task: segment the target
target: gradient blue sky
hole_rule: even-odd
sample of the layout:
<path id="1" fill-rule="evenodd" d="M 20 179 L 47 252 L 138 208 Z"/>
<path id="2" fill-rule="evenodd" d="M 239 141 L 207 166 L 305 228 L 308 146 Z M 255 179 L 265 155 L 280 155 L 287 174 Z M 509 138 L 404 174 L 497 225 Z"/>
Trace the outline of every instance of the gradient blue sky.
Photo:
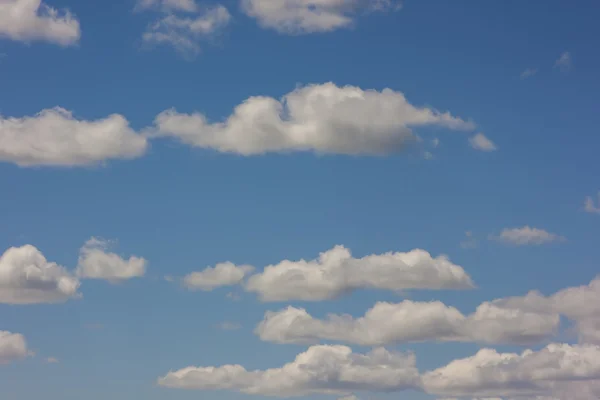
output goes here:
<path id="1" fill-rule="evenodd" d="M 73 111 L 78 119 L 95 120 L 116 112 L 125 116 L 136 131 L 148 127 L 159 112 L 175 106 L 179 112 L 201 111 L 212 120 L 222 120 L 247 97 L 258 95 L 280 98 L 298 85 L 332 83 L 378 90 L 389 88 L 403 93 L 411 104 L 432 107 L 477 123 L 475 132 L 454 132 L 443 129 L 414 129 L 425 138 L 441 140 L 430 160 L 411 150 L 385 156 L 316 155 L 304 152 L 246 157 L 193 148 L 168 139 L 153 140 L 146 156 L 85 167 L 23 167 L 0 161 L 0 253 L 13 246 L 34 245 L 50 260 L 69 268 L 76 267 L 79 249 L 91 236 L 119 240 L 114 250 L 123 256 L 136 255 L 149 260 L 146 276 L 117 284 L 86 279 L 81 286 L 83 298 L 60 304 L 0 305 L 0 329 L 23 334 L 35 356 L 0 367 L 1 398 L 9 400 L 233 399 L 262 398 L 230 392 L 197 392 L 157 387 L 155 378 L 188 365 L 242 364 L 249 369 L 277 367 L 291 360 L 306 347 L 262 342 L 252 331 L 267 310 L 279 310 L 288 304 L 259 302 L 255 296 L 234 287 L 194 293 L 163 277 L 179 277 L 223 261 L 263 266 L 285 260 L 311 259 L 337 244 L 345 244 L 357 256 L 422 248 L 434 255 L 446 254 L 472 276 L 478 288 L 467 291 L 411 291 L 401 294 L 363 289 L 335 300 L 309 303 L 289 301 L 321 317 L 331 312 L 360 316 L 377 301 L 440 300 L 470 314 L 480 302 L 537 290 L 549 295 L 565 287 L 588 284 L 600 271 L 597 254 L 600 216 L 584 211 L 584 200 L 600 190 L 598 155 L 599 71 L 600 3 L 594 0 L 541 2 L 509 0 L 475 1 L 405 0 L 402 10 L 356 16 L 354 26 L 323 33 L 287 35 L 262 27 L 241 12 L 237 1 L 223 0 L 233 18 L 220 35 L 202 43 L 202 53 L 188 58 L 168 46 L 142 48 L 141 34 L 157 13 L 133 11 L 134 1 L 47 0 L 52 7 L 70 9 L 81 23 L 81 38 L 76 46 L 63 47 L 41 41 L 26 43 L 0 35 L 0 116 L 21 118 L 57 106 Z M 475 353 L 481 345 L 469 343 L 392 344 L 388 349 L 414 349 L 419 369 L 430 370 Z M 515 246 L 488 239 L 507 228 L 534 227 L 566 237 L 567 241 L 530 246 Z M 497 145 L 497 151 L 484 152 L 471 148 L 467 138 L 480 131 Z M 435 397 L 418 393 L 356 394 L 365 399 L 427 399 Z M 555 62 L 567 51 L 571 58 L 570 69 L 555 68 Z M 477 241 L 476 247 L 460 246 L 469 230 Z M 217 326 L 226 320 L 242 327 L 226 332 Z M 520 75 L 529 68 L 538 72 L 524 79 Z M 561 339 L 574 344 L 578 338 L 565 334 Z M 237 302 L 225 295 L 232 291 L 242 298 Z M 59 364 L 44 363 L 46 357 L 57 357 Z M 499 349 L 520 351 L 520 347 L 492 346 Z"/>

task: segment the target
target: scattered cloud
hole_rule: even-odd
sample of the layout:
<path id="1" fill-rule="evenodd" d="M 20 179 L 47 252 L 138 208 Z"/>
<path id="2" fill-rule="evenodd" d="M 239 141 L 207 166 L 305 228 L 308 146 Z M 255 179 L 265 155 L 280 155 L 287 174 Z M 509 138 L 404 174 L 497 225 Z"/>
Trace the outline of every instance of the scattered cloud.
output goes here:
<path id="1" fill-rule="evenodd" d="M 217 327 L 222 330 L 227 331 L 233 331 L 241 329 L 241 325 L 238 323 L 226 321 L 221 323 L 217 325 Z"/>
<path id="2" fill-rule="evenodd" d="M 53 357 L 48 357 L 45 361 L 46 363 L 51 364 L 59 363 L 59 360 L 57 358 Z"/>
<path id="3" fill-rule="evenodd" d="M 134 278 L 144 276 L 146 271 L 147 262 L 143 257 L 131 256 L 127 260 L 116 254 L 108 252 L 110 243 L 102 239 L 91 237 L 80 250 L 80 254 L 76 271 L 77 276 L 83 279 L 100 279 L 115 283 Z"/>
<path id="4" fill-rule="evenodd" d="M 280 343 L 312 343 L 322 340 L 329 340 L 367 346 L 374 346 L 413 342 L 471 342 L 493 344 L 512 344 L 521 345 L 534 344 L 550 337 L 557 331 L 560 321 L 558 313 L 540 313 L 512 308 L 503 308 L 491 302 L 482 303 L 473 314 L 465 316 L 458 309 L 446 305 L 438 301 L 424 302 L 415 302 L 407 300 L 400 303 L 379 302 L 358 319 L 348 315 L 329 314 L 325 320 L 314 319 L 305 309 L 290 307 L 278 312 L 267 312 L 255 331 L 262 340 Z"/>
<path id="5" fill-rule="evenodd" d="M 566 240 L 565 237 L 540 229 L 526 226 L 519 228 L 504 229 L 497 238 L 493 236 L 491 238 L 519 246 L 530 245 L 540 245 L 555 242 L 561 242 Z"/>
<path id="6" fill-rule="evenodd" d="M 411 354 L 393 353 L 379 347 L 365 354 L 355 353 L 347 346 L 311 346 L 305 352 L 298 355 L 295 360 L 279 368 L 249 371 L 240 365 L 227 365 L 215 367 L 188 367 L 177 371 L 173 371 L 158 379 L 158 385 L 174 388 L 205 390 L 231 390 L 250 394 L 282 397 L 301 396 L 318 393 L 346 395 L 357 390 L 364 390 L 384 392 L 418 388 L 420 384 L 420 377 L 415 365 L 415 357 Z"/>
<path id="7" fill-rule="evenodd" d="M 189 12 L 196 12 L 199 8 L 195 0 L 137 0 L 136 6 L 136 10 L 142 10 L 151 9 L 160 10 L 164 12 L 178 11 Z"/>
<path id="8" fill-rule="evenodd" d="M 128 122 L 122 115 L 114 114 L 102 120 L 88 121 L 75 119 L 70 111 L 58 107 L 44 110 L 32 117 L 14 118 L 5 118 L 0 115 L 0 161 L 14 163 L 22 167 L 45 166 L 81 166 L 98 164 L 109 159 L 131 159 L 139 157 L 144 154 L 148 146 L 146 139 L 134 132 L 129 126 Z"/>
<path id="9" fill-rule="evenodd" d="M 260 26 L 271 29 L 283 34 L 299 35 L 304 34 L 328 32 L 352 26 L 358 13 L 383 12 L 401 9 L 401 2 L 397 0 L 321 0 L 317 1 L 309 0 L 291 0 L 275 2 L 271 0 L 241 0 L 241 7 L 245 14 L 257 20 Z"/>
<path id="10" fill-rule="evenodd" d="M 472 249 L 477 247 L 478 246 L 478 242 L 471 231 L 467 231 L 466 233 L 465 231 L 465 238 L 460 244 L 460 246 L 464 249 Z"/>
<path id="11" fill-rule="evenodd" d="M 0 5 L 0 39 L 5 38 L 21 42 L 45 41 L 65 47 L 76 44 L 79 40 L 81 35 L 80 24 L 76 17 L 69 10 L 58 10 L 39 0 L 1 0 Z"/>
<path id="12" fill-rule="evenodd" d="M 318 258 L 310 261 L 301 260 L 297 261 L 283 260 L 279 264 L 266 266 L 263 271 L 250 277 L 246 285 L 246 290 L 257 293 L 262 301 L 282 301 L 293 300 L 316 301 L 331 299 L 360 288 L 368 288 L 398 291 L 406 289 L 465 289 L 474 287 L 472 280 L 462 267 L 454 264 L 445 256 L 432 257 L 427 251 L 416 249 L 406 253 L 396 252 L 369 255 L 362 258 L 354 258 L 349 250 L 343 246 L 337 246 L 320 254 Z"/>
<path id="13" fill-rule="evenodd" d="M 31 353 L 28 349 L 26 341 L 23 335 L 9 332 L 7 331 L 0 331 L 0 364 L 7 364 L 27 357 Z"/>
<path id="14" fill-rule="evenodd" d="M 556 60 L 555 64 L 555 68 L 557 68 L 564 72 L 568 71 L 572 66 L 573 62 L 572 61 L 572 57 L 570 53 L 571 52 L 565 52 L 561 54 L 561 56 Z"/>
<path id="15" fill-rule="evenodd" d="M 246 265 L 237 266 L 230 262 L 218 263 L 215 267 L 209 267 L 199 272 L 193 272 L 184 277 L 183 282 L 184 286 L 191 290 L 211 291 L 216 288 L 226 286 L 231 286 L 240 284 L 248 274 L 254 270 L 254 266 Z"/>
<path id="16" fill-rule="evenodd" d="M 199 113 L 181 114 L 173 109 L 162 112 L 155 118 L 155 127 L 147 132 L 152 136 L 174 137 L 185 143 L 196 147 L 249 156 L 273 152 L 309 151 L 317 153 L 330 153 L 358 155 L 382 155 L 399 152 L 417 140 L 411 128 L 421 126 L 438 126 L 454 130 L 471 130 L 475 125 L 453 116 L 447 112 L 443 113 L 427 107 L 419 108 L 409 103 L 402 93 L 386 89 L 382 91 L 364 90 L 351 86 L 339 87 L 331 83 L 301 87 L 287 94 L 280 100 L 269 97 L 251 97 L 235 108 L 234 112 L 224 122 L 210 123 L 204 115 Z"/>
<path id="17" fill-rule="evenodd" d="M 482 133 L 477 133 L 469 139 L 469 143 L 472 148 L 476 150 L 487 152 L 497 151 L 497 146 L 488 138 Z"/>
<path id="18" fill-rule="evenodd" d="M 52 262 L 48 262 L 42 253 L 32 245 L 25 245 L 21 247 L 11 247 L 0 256 L 0 303 L 15 304 L 59 303 L 78 296 L 79 280 L 68 272 L 64 267 Z"/>
<path id="19" fill-rule="evenodd" d="M 584 202 L 584 210 L 589 213 L 598 214 L 600 214 L 600 192 L 598 192 L 598 194 L 597 199 L 598 197 L 597 206 L 594 202 L 594 199 L 590 196 L 586 197 L 585 201 Z"/>
<path id="20" fill-rule="evenodd" d="M 538 72 L 538 69 L 536 68 L 527 68 L 520 74 L 520 78 L 524 80 L 525 79 L 535 76 Z"/>

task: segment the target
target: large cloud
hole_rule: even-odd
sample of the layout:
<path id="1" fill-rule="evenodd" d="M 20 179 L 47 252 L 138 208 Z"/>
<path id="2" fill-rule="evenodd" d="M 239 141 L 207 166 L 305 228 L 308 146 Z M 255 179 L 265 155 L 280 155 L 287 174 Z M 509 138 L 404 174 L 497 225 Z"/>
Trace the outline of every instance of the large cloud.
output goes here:
<path id="1" fill-rule="evenodd" d="M 308 395 L 313 393 L 346 394 L 357 390 L 380 391 L 396 391 L 420 387 L 420 377 L 415 365 L 415 357 L 409 354 L 391 353 L 382 348 L 377 348 L 366 354 L 357 354 L 345 346 L 312 346 L 305 352 L 298 355 L 295 360 L 279 368 L 250 371 L 239 365 L 228 365 L 217 367 L 190 367 L 170 372 L 166 376 L 159 378 L 158 384 L 173 388 L 207 390 L 232 390 L 252 394 L 283 397 Z"/>
<path id="2" fill-rule="evenodd" d="M 145 153 L 147 146 L 147 140 L 134 132 L 129 126 L 128 122 L 123 116 L 116 114 L 111 115 L 103 119 L 92 121 L 79 120 L 74 118 L 71 112 L 61 108 L 46 109 L 32 117 L 14 118 L 4 118 L 0 116 L 0 161 L 10 162 L 24 167 L 35 166 L 79 166 L 96 164 L 109 159 L 130 159 L 138 157 Z"/>
<path id="3" fill-rule="evenodd" d="M 493 344 L 526 344 L 535 343 L 554 334 L 558 327 L 560 320 L 557 314 L 536 313 L 513 309 L 504 309 L 490 303 L 482 303 L 472 315 L 465 316 L 456 308 L 447 306 L 438 301 L 430 302 L 415 302 L 407 300 L 396 304 L 379 302 L 362 317 L 356 319 L 349 315 L 330 315 L 324 320 L 315 319 L 303 309 L 291 307 L 277 312 L 267 312 L 263 321 L 257 326 L 256 331 L 262 340 L 280 343 L 302 343 L 320 340 L 332 340 L 370 346 L 407 342 L 444 341 L 478 342 Z"/>
<path id="4" fill-rule="evenodd" d="M 12 247 L 5 251 L 0 258 L 0 303 L 17 304 L 52 303 L 63 302 L 71 298 L 78 296 L 79 280 L 73 276 L 64 268 L 52 262 L 48 262 L 41 252 L 31 244 L 20 247 Z"/>
<path id="5" fill-rule="evenodd" d="M 396 0 L 288 0 L 284 1 L 262 0 L 241 0 L 242 9 L 249 16 L 256 19 L 261 26 L 273 29 L 281 33 L 292 34 L 302 34 L 331 31 L 352 25 L 357 11 L 385 11 L 400 8 L 400 1 Z"/>
<path id="6" fill-rule="evenodd" d="M 263 271 L 250 277 L 246 285 L 246 290 L 257 293 L 262 301 L 279 301 L 294 300 L 315 301 L 331 299 L 353 290 L 361 288 L 370 288 L 399 291 L 405 289 L 464 289 L 473 287 L 473 282 L 463 268 L 450 262 L 446 256 L 432 257 L 428 252 L 418 249 L 404 253 L 400 252 L 368 255 L 362 258 L 353 258 L 349 249 L 342 246 L 337 246 L 320 254 L 318 259 L 307 261 L 303 260 L 295 261 L 284 260 L 278 264 L 265 267 Z"/>
<path id="7" fill-rule="evenodd" d="M 218 263 L 215 267 L 209 267 L 201 271 L 191 273 L 185 276 L 183 282 L 186 287 L 191 290 L 197 290 L 210 291 L 218 287 L 236 285 L 241 283 L 246 275 L 254 270 L 253 266 L 245 265 L 237 266 L 230 262 Z"/>
<path id="8" fill-rule="evenodd" d="M 147 262 L 143 257 L 131 256 L 126 259 L 114 253 L 108 252 L 109 244 L 107 241 L 93 237 L 85 243 L 81 249 L 77 268 L 76 272 L 79 277 L 87 279 L 100 279 L 112 282 L 118 282 L 138 277 L 144 276 L 146 271 Z"/>
<path id="9" fill-rule="evenodd" d="M 29 353 L 26 341 L 22 335 L 5 331 L 0 331 L 0 364 L 6 364 L 26 357 Z"/>
<path id="10" fill-rule="evenodd" d="M 40 40 L 57 44 L 61 46 L 67 46 L 75 44 L 79 41 L 81 35 L 79 22 L 69 11 L 65 10 L 60 11 L 47 5 L 40 0 L 2 0 L 0 3 L 0 38 L 5 37 L 16 41 L 27 42 Z"/>
<path id="11" fill-rule="evenodd" d="M 571 382 L 600 380 L 600 347 L 591 345 L 551 344 L 539 351 L 526 350 L 522 354 L 510 353 L 500 353 L 491 349 L 482 349 L 474 356 L 453 361 L 447 365 L 423 375 L 424 388 L 429 393 L 446 396 L 498 397 L 521 396 L 550 395 L 559 386 Z"/>
<path id="12" fill-rule="evenodd" d="M 366 90 L 351 86 L 339 87 L 331 83 L 301 87 L 287 94 L 280 100 L 269 97 L 251 97 L 235 108 L 232 114 L 224 122 L 210 123 L 202 113 L 183 114 L 173 110 L 164 111 L 156 117 L 152 135 L 174 137 L 189 145 L 230 153 L 253 155 L 276 152 L 310 151 L 318 153 L 381 155 L 399 152 L 416 140 L 411 128 L 421 126 L 437 126 L 457 130 L 468 130 L 473 128 L 473 124 L 453 116 L 449 112 L 442 113 L 427 107 L 416 107 L 409 103 L 402 93 L 386 89 L 382 91 Z"/>

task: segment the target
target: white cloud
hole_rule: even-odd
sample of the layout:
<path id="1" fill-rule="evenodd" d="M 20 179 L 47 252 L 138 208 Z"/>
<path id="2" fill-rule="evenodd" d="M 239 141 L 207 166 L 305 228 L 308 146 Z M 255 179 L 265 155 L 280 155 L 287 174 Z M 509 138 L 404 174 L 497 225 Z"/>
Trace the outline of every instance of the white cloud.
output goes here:
<path id="1" fill-rule="evenodd" d="M 194 0 L 137 0 L 136 10 L 153 9 L 157 9 L 166 12 L 175 11 L 194 12 L 198 10 L 198 6 Z"/>
<path id="2" fill-rule="evenodd" d="M 555 68 L 559 68 L 562 72 L 567 71 L 572 67 L 572 58 L 570 52 L 565 52 L 561 54 L 561 56 L 556 60 L 555 64 Z"/>
<path id="3" fill-rule="evenodd" d="M 79 41 L 81 34 L 79 21 L 67 10 L 57 10 L 39 0 L 1 0 L 0 5 L 0 39 L 5 38 L 20 42 L 45 41 L 64 46 L 74 45 Z"/>
<path id="4" fill-rule="evenodd" d="M 39 250 L 30 244 L 20 247 L 11 247 L 0 256 L 0 303 L 15 304 L 58 303 L 78 296 L 79 280 L 68 272 L 65 268 L 47 260 Z"/>
<path id="5" fill-rule="evenodd" d="M 532 68 L 527 68 L 520 74 L 521 79 L 526 79 L 536 75 L 538 73 L 538 69 Z"/>
<path id="6" fill-rule="evenodd" d="M 7 364 L 27 357 L 30 353 L 27 347 L 27 343 L 23 335 L 0 330 L 0 364 Z"/>
<path id="7" fill-rule="evenodd" d="M 386 89 L 382 91 L 364 90 L 351 86 L 339 87 L 331 83 L 301 87 L 287 94 L 280 100 L 269 97 L 251 97 L 235 108 L 234 112 L 224 122 L 210 123 L 202 113 L 182 114 L 174 110 L 164 111 L 156 117 L 152 135 L 174 137 L 187 144 L 198 147 L 245 155 L 255 155 L 274 152 L 310 151 L 322 153 L 381 155 L 398 152 L 417 140 L 410 128 L 421 126 L 439 126 L 456 130 L 470 130 L 474 125 L 448 113 L 441 113 L 428 107 L 418 108 L 409 103 L 402 93 Z"/>
<path id="8" fill-rule="evenodd" d="M 211 291 L 216 288 L 226 286 L 231 286 L 240 284 L 246 276 L 254 270 L 254 266 L 246 265 L 237 266 L 230 262 L 218 263 L 215 267 L 210 267 L 198 272 L 193 272 L 184 277 L 183 283 L 188 289 L 193 290 Z"/>
<path id="9" fill-rule="evenodd" d="M 432 257 L 427 251 L 416 249 L 406 253 L 396 252 L 369 255 L 361 258 L 352 257 L 350 250 L 342 246 L 337 246 L 320 254 L 318 259 L 294 261 L 284 260 L 278 264 L 265 267 L 263 271 L 250 277 L 245 287 L 247 291 L 258 293 L 262 301 L 282 301 L 293 300 L 316 301 L 331 299 L 360 288 L 368 288 L 398 291 L 406 289 L 465 289 L 474 287 L 472 280 L 462 267 L 454 264 L 445 256 Z"/>
<path id="10" fill-rule="evenodd" d="M 207 390 L 230 390 L 259 395 L 285 397 L 306 395 L 316 393 L 338 394 L 345 395 L 358 390 L 379 391 L 396 391 L 420 387 L 419 374 L 415 366 L 415 357 L 410 354 L 392 353 L 382 348 L 377 348 L 366 354 L 353 353 L 348 346 L 313 346 L 297 356 L 295 360 L 279 368 L 249 371 L 239 365 L 226 365 L 218 367 L 189 367 L 170 372 L 157 380 L 159 385 L 173 388 Z"/>
<path id="11" fill-rule="evenodd" d="M 475 342 L 493 344 L 529 344 L 536 343 L 555 334 L 560 322 L 558 314 L 537 313 L 501 307 L 487 302 L 480 305 L 472 315 L 465 316 L 457 309 L 446 305 L 438 301 L 426 302 L 415 302 L 406 300 L 400 303 L 377 302 L 363 317 L 355 318 L 349 315 L 337 315 L 331 314 L 324 320 L 315 319 L 303 309 L 291 307 L 277 312 L 267 312 L 263 320 L 255 330 L 262 340 L 280 343 L 308 343 L 320 340 L 332 340 L 367 346 L 396 344 L 410 342 L 445 341 Z"/>
<path id="12" fill-rule="evenodd" d="M 486 152 L 497 151 L 497 146 L 493 142 L 482 133 L 477 133 L 469 139 L 469 143 L 471 147 L 477 150 Z"/>
<path id="13" fill-rule="evenodd" d="M 575 383 L 580 381 L 600 379 L 600 347 L 591 345 L 551 344 L 541 350 L 537 351 L 526 350 L 522 354 L 510 353 L 500 353 L 492 349 L 482 349 L 474 356 L 453 361 L 447 365 L 423 375 L 424 389 L 431 394 L 454 396 L 493 397 L 551 395 L 554 384 Z"/>
<path id="14" fill-rule="evenodd" d="M 40 166 L 80 166 L 97 164 L 108 159 L 130 159 L 138 157 L 144 154 L 148 145 L 146 139 L 134 132 L 130 127 L 126 119 L 122 115 L 114 114 L 104 119 L 92 121 L 78 120 L 74 118 L 71 112 L 61 108 L 45 109 L 33 117 L 13 118 L 4 118 L 0 116 L 0 161 L 11 162 L 23 167 Z"/>
<path id="15" fill-rule="evenodd" d="M 586 197 L 585 201 L 584 202 L 584 210 L 589 213 L 600 214 L 600 192 L 598 192 L 598 201 L 597 206 L 594 202 L 594 199 L 590 196 Z"/>
<path id="16" fill-rule="evenodd" d="M 202 41 L 209 39 L 228 25 L 231 19 L 231 15 L 225 7 L 221 6 L 216 7 L 205 10 L 192 17 L 173 14 L 166 15 L 149 25 L 142 37 L 143 41 L 149 45 L 168 45 L 172 46 L 180 53 L 187 56 L 192 56 L 200 53 Z"/>
<path id="17" fill-rule="evenodd" d="M 401 1 L 393 0 L 291 0 L 284 1 L 262 0 L 241 0 L 242 10 L 249 16 L 256 19 L 261 27 L 273 29 L 283 34 L 303 34 L 323 32 L 327 32 L 353 25 L 357 12 L 387 11 L 401 9 Z"/>
<path id="18" fill-rule="evenodd" d="M 51 364 L 59 363 L 59 360 L 57 358 L 53 357 L 49 357 L 45 359 L 46 363 Z"/>
<path id="19" fill-rule="evenodd" d="M 93 237 L 84 244 L 80 250 L 80 254 L 76 271 L 77 276 L 86 279 L 102 279 L 114 283 L 133 278 L 145 276 L 147 262 L 144 258 L 133 256 L 125 259 L 118 255 L 107 251 L 109 247 L 109 242 Z"/>
<path id="20" fill-rule="evenodd" d="M 534 228 L 527 226 L 519 228 L 504 229 L 496 239 L 519 246 L 530 245 L 540 245 L 555 242 L 565 241 L 566 237 L 551 233 L 542 229 Z"/>

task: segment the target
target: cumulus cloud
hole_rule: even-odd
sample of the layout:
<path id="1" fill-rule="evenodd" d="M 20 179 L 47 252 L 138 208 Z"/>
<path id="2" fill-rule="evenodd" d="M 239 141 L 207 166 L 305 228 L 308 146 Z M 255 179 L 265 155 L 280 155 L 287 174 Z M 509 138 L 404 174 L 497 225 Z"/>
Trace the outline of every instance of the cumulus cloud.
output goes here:
<path id="1" fill-rule="evenodd" d="M 482 349 L 474 356 L 453 361 L 447 365 L 423 375 L 424 388 L 429 393 L 447 396 L 499 397 L 522 396 L 551 395 L 555 384 L 600 379 L 600 347 L 591 345 L 551 344 L 538 351 L 527 350 L 520 354 L 512 353 L 500 353 L 492 349 Z"/>
<path id="2" fill-rule="evenodd" d="M 30 353 L 28 349 L 26 341 L 23 335 L 9 332 L 7 331 L 0 331 L 0 364 L 7 364 L 27 357 Z"/>
<path id="3" fill-rule="evenodd" d="M 183 282 L 184 286 L 191 290 L 195 290 L 210 291 L 219 287 L 236 285 L 241 283 L 247 275 L 253 271 L 254 267 L 246 265 L 237 266 L 230 262 L 218 263 L 215 267 L 209 267 L 201 271 L 191 273 L 184 277 Z"/>
<path id="4" fill-rule="evenodd" d="M 48 262 L 42 253 L 32 245 L 27 245 L 20 247 L 11 247 L 0 256 L 0 303 L 15 304 L 58 303 L 78 296 L 79 280 L 68 272 L 64 267 L 52 262 Z"/>
<path id="5" fill-rule="evenodd" d="M 597 199 L 598 197 L 597 205 L 595 204 L 594 199 L 590 196 L 586 197 L 585 201 L 584 202 L 584 210 L 589 213 L 598 214 L 600 214 L 600 192 L 598 192 Z"/>
<path id="6" fill-rule="evenodd" d="M 398 291 L 406 289 L 465 289 L 474 287 L 472 280 L 462 267 L 454 264 L 445 256 L 432 257 L 428 252 L 418 249 L 407 252 L 393 252 L 369 255 L 361 258 L 354 258 L 349 250 L 343 246 L 337 246 L 320 254 L 318 259 L 294 261 L 285 260 L 275 265 L 269 265 L 261 272 L 250 277 L 245 287 L 247 291 L 257 293 L 262 301 L 282 301 L 293 300 L 316 301 L 331 299 L 360 288 L 369 288 Z"/>
<path id="7" fill-rule="evenodd" d="M 128 122 L 123 116 L 116 114 L 111 115 L 103 119 L 92 121 L 79 120 L 73 117 L 71 112 L 61 108 L 45 109 L 33 117 L 11 118 L 0 117 L 0 162 L 11 162 L 23 167 L 40 166 L 80 166 L 96 164 L 109 159 L 133 159 L 144 154 L 148 145 L 146 139 L 134 132 L 129 126 Z"/>
<path id="8" fill-rule="evenodd" d="M 143 42 L 150 46 L 161 45 L 169 45 L 176 49 L 179 53 L 185 56 L 193 56 L 198 54 L 201 50 L 201 43 L 222 31 L 224 27 L 228 25 L 231 19 L 231 15 L 225 7 L 219 5 L 215 7 L 196 12 L 193 16 L 183 16 L 176 14 L 170 13 L 164 16 L 150 24 L 142 36 Z"/>
<path id="9" fill-rule="evenodd" d="M 240 365 L 227 365 L 215 367 L 189 367 L 173 371 L 158 379 L 158 385 L 174 388 L 205 390 L 232 390 L 250 394 L 281 397 L 302 396 L 316 393 L 337 394 L 345 395 L 355 391 L 363 390 L 384 392 L 418 388 L 420 384 L 420 377 L 415 365 L 415 357 L 411 354 L 392 353 L 382 348 L 377 348 L 366 354 L 353 353 L 348 346 L 311 346 L 305 352 L 298 355 L 295 360 L 279 368 L 249 371 Z"/>
<path id="10" fill-rule="evenodd" d="M 325 84 L 300 87 L 287 94 L 280 100 L 269 97 L 251 97 L 235 108 L 232 114 L 223 122 L 210 123 L 202 113 L 185 114 L 179 113 L 173 109 L 162 112 L 155 118 L 155 126 L 148 132 L 155 136 L 173 137 L 188 145 L 229 153 L 234 153 L 248 156 L 274 152 L 311 151 L 317 153 L 330 153 L 360 155 L 383 155 L 401 151 L 417 140 L 411 128 L 422 126 L 438 126 L 454 130 L 469 130 L 473 128 L 473 124 L 456 117 L 447 112 L 443 113 L 427 107 L 416 107 L 409 103 L 402 93 L 386 89 L 382 91 L 366 90 L 351 86 L 339 87 L 330 82 Z"/>
<path id="11" fill-rule="evenodd" d="M 472 148 L 476 150 L 487 152 L 497 151 L 497 146 L 488 138 L 482 133 L 477 133 L 469 139 L 469 143 Z"/>
<path id="12" fill-rule="evenodd" d="M 530 245 L 540 245 L 555 242 L 566 241 L 565 237 L 549 232 L 545 230 L 528 226 L 525 226 L 520 228 L 516 228 L 504 229 L 499 236 L 493 238 L 501 241 L 519 246 Z"/>
<path id="13" fill-rule="evenodd" d="M 570 52 L 565 52 L 561 54 L 561 56 L 556 60 L 555 64 L 555 68 L 559 68 L 560 70 L 564 72 L 569 70 L 572 66 L 572 58 Z"/>
<path id="14" fill-rule="evenodd" d="M 194 0 L 137 0 L 136 6 L 136 10 L 157 9 L 165 12 L 176 11 L 194 12 L 198 10 L 198 6 Z"/>
<path id="15" fill-rule="evenodd" d="M 77 276 L 84 279 L 100 279 L 115 283 L 134 278 L 144 276 L 146 271 L 147 262 L 144 258 L 133 256 L 126 259 L 114 253 L 108 252 L 109 242 L 99 238 L 91 237 L 80 250 L 80 254 L 76 271 Z"/>
<path id="16" fill-rule="evenodd" d="M 44 3 L 40 0 L 1 0 L 0 5 L 0 37 L 22 42 L 44 41 L 63 46 L 75 45 L 79 40 L 81 35 L 79 20 L 67 10 L 58 10 Z"/>
<path id="17" fill-rule="evenodd" d="M 280 33 L 297 35 L 332 31 L 353 25 L 355 19 L 358 12 L 388 11 L 401 9 L 401 4 L 399 0 L 298 0 L 276 1 L 268 0 L 241 0 L 242 9 L 248 16 L 257 20 L 260 26 L 275 30 Z"/>
<path id="18" fill-rule="evenodd" d="M 397 343 L 435 341 L 442 342 L 452 341 L 497 344 L 530 344 L 538 342 L 554 334 L 558 327 L 560 320 L 558 314 L 541 313 L 501 307 L 488 302 L 481 304 L 472 315 L 466 316 L 456 309 L 438 301 L 426 302 L 415 302 L 407 300 L 400 303 L 379 302 L 358 319 L 348 315 L 339 315 L 331 314 L 324 320 L 315 319 L 303 309 L 292 307 L 276 312 L 267 312 L 263 320 L 255 330 L 262 340 L 280 343 L 308 343 L 320 340 L 332 340 L 367 346 L 397 344 Z"/>

